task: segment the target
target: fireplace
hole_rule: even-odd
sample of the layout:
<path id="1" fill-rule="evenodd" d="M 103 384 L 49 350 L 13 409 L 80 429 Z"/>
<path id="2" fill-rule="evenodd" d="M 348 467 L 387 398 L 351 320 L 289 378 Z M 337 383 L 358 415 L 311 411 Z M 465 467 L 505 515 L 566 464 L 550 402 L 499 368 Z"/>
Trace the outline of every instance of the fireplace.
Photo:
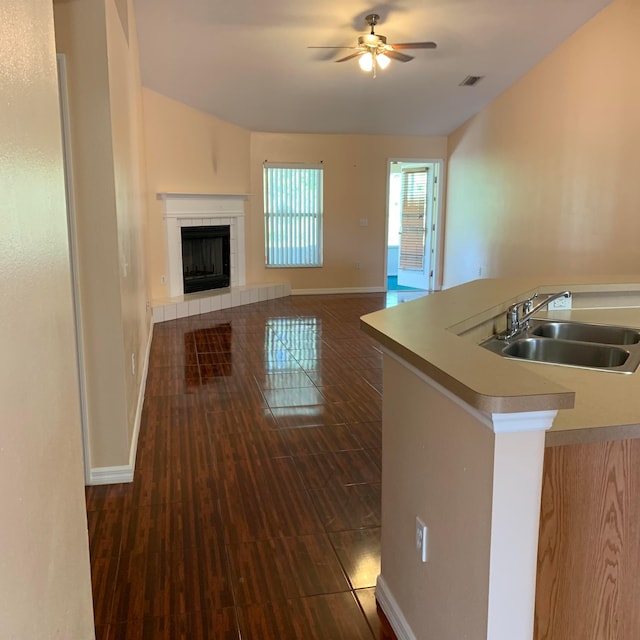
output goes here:
<path id="1" fill-rule="evenodd" d="M 234 287 L 245 286 L 245 266 L 244 203 L 247 196 L 243 195 L 191 194 L 161 193 L 157 195 L 164 203 L 164 215 L 166 222 L 167 241 L 168 293 L 170 297 L 177 297 L 189 292 L 184 287 L 182 241 L 182 231 L 188 228 L 208 226 L 228 226 L 230 231 L 229 280 L 228 285 L 217 285 Z"/>
<path id="2" fill-rule="evenodd" d="M 228 287 L 230 283 L 230 225 L 221 225 L 219 226 L 199 226 L 181 227 L 181 234 L 183 283 L 184 294 L 188 293 Z"/>
<path id="3" fill-rule="evenodd" d="M 247 195 L 235 194 L 208 194 L 170 193 L 165 192 L 156 194 L 163 203 L 167 248 L 167 276 L 161 276 L 161 282 L 167 285 L 167 295 L 153 301 L 153 323 L 168 321 L 290 295 L 290 285 L 283 283 L 271 283 L 246 285 L 244 208 Z M 230 226 L 230 278 L 229 287 L 184 295 L 182 240 L 182 229 L 203 226 Z"/>

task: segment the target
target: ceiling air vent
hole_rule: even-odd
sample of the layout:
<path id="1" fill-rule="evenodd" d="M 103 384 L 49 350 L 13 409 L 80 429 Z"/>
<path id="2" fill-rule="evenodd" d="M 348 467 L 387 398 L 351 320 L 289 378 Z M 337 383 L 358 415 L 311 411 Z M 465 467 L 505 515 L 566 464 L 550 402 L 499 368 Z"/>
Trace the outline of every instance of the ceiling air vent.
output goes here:
<path id="1" fill-rule="evenodd" d="M 484 76 L 475 76 L 469 75 L 458 85 L 461 86 L 473 86 L 477 84 Z"/>

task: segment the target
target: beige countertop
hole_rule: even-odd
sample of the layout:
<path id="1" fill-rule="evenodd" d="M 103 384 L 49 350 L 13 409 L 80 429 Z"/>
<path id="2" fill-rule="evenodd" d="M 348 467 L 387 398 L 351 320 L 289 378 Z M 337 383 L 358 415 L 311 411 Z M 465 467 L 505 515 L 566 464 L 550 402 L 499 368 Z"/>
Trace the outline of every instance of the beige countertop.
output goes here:
<path id="1" fill-rule="evenodd" d="M 640 276 L 611 278 L 548 278 L 544 280 L 530 278 L 479 280 L 364 316 L 361 321 L 363 330 L 376 339 L 386 348 L 430 377 L 473 407 L 489 413 L 502 413 L 559 409 L 558 414 L 547 436 L 547 445 L 554 445 L 610 439 L 640 437 L 640 370 L 629 375 L 505 359 L 479 346 L 479 342 L 505 327 L 506 309 L 511 303 L 524 299 L 535 292 L 548 293 L 567 289 L 573 292 L 572 311 L 552 311 L 542 316 L 640 328 Z"/>

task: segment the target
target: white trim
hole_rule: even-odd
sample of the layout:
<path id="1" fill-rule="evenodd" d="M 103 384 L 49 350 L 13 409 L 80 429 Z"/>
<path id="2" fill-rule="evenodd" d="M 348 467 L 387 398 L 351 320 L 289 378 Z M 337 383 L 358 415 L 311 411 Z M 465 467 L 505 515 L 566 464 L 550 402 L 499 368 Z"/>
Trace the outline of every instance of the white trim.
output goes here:
<path id="1" fill-rule="evenodd" d="M 557 410 L 545 410 L 529 412 L 507 413 L 502 414 L 496 413 L 488 414 L 473 407 L 436 381 L 384 346 L 380 345 L 381 351 L 385 354 L 398 362 L 421 380 L 471 415 L 478 421 L 496 433 L 510 433 L 530 431 L 545 431 L 551 428 L 554 419 L 557 414 Z"/>
<path id="2" fill-rule="evenodd" d="M 417 640 L 416 637 L 386 583 L 382 575 L 378 575 L 376 585 L 375 596 L 378 603 L 388 620 L 398 640 Z"/>
<path id="3" fill-rule="evenodd" d="M 543 430 L 530 430 L 517 433 L 499 433 L 495 435 L 492 496 L 487 611 L 487 640 L 529 640 L 533 637 L 538 544 L 545 437 Z"/>
<path id="4" fill-rule="evenodd" d="M 357 293 L 385 293 L 386 289 L 383 287 L 354 287 L 350 288 L 333 288 L 311 289 L 291 289 L 291 295 L 327 295 L 334 294 Z"/>
<path id="5" fill-rule="evenodd" d="M 551 428 L 554 419 L 557 414 L 557 410 L 514 413 L 492 414 L 493 429 L 495 433 L 508 433 L 530 431 L 545 431 Z"/>
<path id="6" fill-rule="evenodd" d="M 58 74 L 58 82 L 64 165 L 67 225 L 71 271 L 71 279 L 75 328 L 74 326 L 75 337 L 82 439 L 85 483 L 89 483 L 91 475 L 91 454 L 86 385 L 86 370 L 84 356 L 84 346 L 82 314 L 81 310 L 78 260 L 76 211 L 73 184 L 73 169 L 67 76 L 66 63 L 66 55 L 58 53 L 56 57 Z"/>
<path id="7" fill-rule="evenodd" d="M 437 161 L 439 168 L 437 177 L 438 179 L 438 192 L 436 218 L 434 222 L 435 228 L 432 244 L 435 253 L 433 265 L 434 274 L 431 280 L 434 291 L 439 291 L 443 289 L 444 273 L 444 252 L 445 228 L 446 224 L 445 217 L 445 200 L 447 196 L 446 190 L 447 166 L 442 159 Z"/>
<path id="8" fill-rule="evenodd" d="M 389 210 L 389 189 L 391 170 L 391 164 L 396 163 L 427 164 L 438 165 L 438 190 L 437 207 L 434 213 L 435 230 L 433 233 L 431 245 L 435 252 L 433 263 L 429 268 L 433 267 L 434 275 L 428 279 L 431 291 L 439 291 L 443 289 L 444 273 L 444 251 L 445 209 L 444 203 L 446 196 L 446 171 L 447 167 L 444 158 L 404 158 L 395 157 L 387 159 L 385 226 L 384 268 L 385 280 L 388 274 L 387 254 L 388 244 Z"/>
<path id="9" fill-rule="evenodd" d="M 165 217 L 181 217 L 186 216 L 191 217 L 206 216 L 211 213 L 234 213 L 244 215 L 244 201 L 248 198 L 248 194 L 211 194 L 177 193 L 162 192 L 157 194 L 157 198 L 164 202 L 165 212 Z"/>
<path id="10" fill-rule="evenodd" d="M 129 483 L 133 481 L 134 471 L 132 465 L 121 465 L 123 466 L 101 467 L 91 468 L 89 485 L 99 485 L 125 483 Z"/>
<path id="11" fill-rule="evenodd" d="M 141 381 L 138 396 L 134 427 L 130 450 L 129 465 L 135 473 L 135 465 L 140 427 L 141 427 L 142 413 L 144 402 L 149 363 L 151 346 L 153 337 L 153 318 L 149 317 L 148 338 L 143 361 L 143 368 L 141 374 Z"/>
<path id="12" fill-rule="evenodd" d="M 87 484 L 92 485 L 98 485 L 122 483 L 129 483 L 133 481 L 134 477 L 138 440 L 141 423 L 144 401 L 153 333 L 153 323 L 150 318 L 149 333 L 144 356 L 142 373 L 138 396 L 132 439 L 130 447 L 129 464 L 125 465 L 108 467 L 91 467 Z"/>

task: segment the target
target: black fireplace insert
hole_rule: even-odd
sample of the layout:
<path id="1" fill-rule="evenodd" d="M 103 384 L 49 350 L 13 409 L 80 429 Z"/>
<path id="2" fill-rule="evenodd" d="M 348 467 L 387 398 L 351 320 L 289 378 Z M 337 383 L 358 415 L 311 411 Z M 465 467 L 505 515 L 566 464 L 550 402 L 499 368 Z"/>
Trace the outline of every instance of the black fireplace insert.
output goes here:
<path id="1" fill-rule="evenodd" d="M 227 287 L 230 285 L 230 226 L 225 224 L 220 226 L 205 226 L 181 227 L 184 293 L 190 293 L 194 292 Z"/>

